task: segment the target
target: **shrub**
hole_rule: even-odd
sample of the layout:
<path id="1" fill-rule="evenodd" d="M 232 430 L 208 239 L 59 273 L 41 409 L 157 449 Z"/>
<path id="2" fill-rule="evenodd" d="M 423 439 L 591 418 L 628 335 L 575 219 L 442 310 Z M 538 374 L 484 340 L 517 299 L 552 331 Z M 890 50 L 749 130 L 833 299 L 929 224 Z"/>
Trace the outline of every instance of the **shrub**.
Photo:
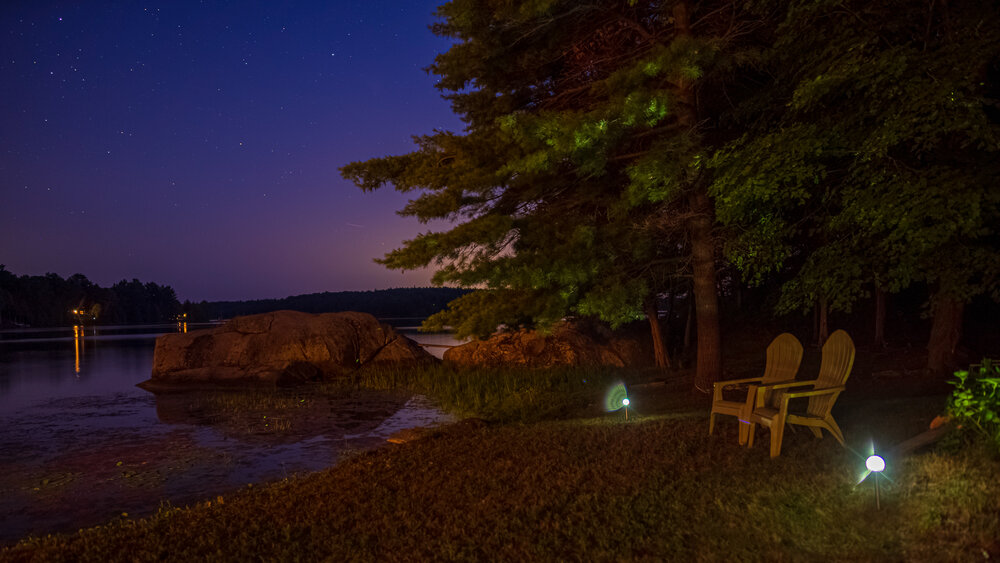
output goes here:
<path id="1" fill-rule="evenodd" d="M 983 435 L 991 441 L 996 448 L 1000 450 L 1000 364 L 996 360 L 984 359 L 981 364 L 972 365 L 968 371 L 959 371 L 955 373 L 956 379 L 950 382 L 955 388 L 948 404 L 948 413 L 957 421 Z"/>

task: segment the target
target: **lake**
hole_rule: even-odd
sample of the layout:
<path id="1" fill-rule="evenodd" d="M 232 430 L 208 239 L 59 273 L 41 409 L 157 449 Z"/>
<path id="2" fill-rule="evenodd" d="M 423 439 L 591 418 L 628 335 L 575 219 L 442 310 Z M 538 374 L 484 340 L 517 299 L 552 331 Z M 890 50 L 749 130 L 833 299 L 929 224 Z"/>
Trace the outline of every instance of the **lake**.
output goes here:
<path id="1" fill-rule="evenodd" d="M 384 444 L 388 436 L 404 428 L 442 424 L 452 420 L 424 397 L 404 394 L 355 391 L 316 393 L 294 389 L 248 393 L 208 392 L 154 395 L 134 386 L 149 378 L 156 335 L 180 330 L 177 325 L 86 328 L 83 334 L 70 328 L 0 331 L 0 522 L 0 542 L 9 543 L 30 534 L 72 531 L 116 518 L 141 516 L 154 512 L 163 503 L 180 506 L 226 494 L 245 486 L 330 467 L 345 455 Z M 448 335 L 419 335 L 413 326 L 401 326 L 398 330 L 422 343 L 437 345 L 426 349 L 440 358 L 445 346 L 457 343 Z M 188 331 L 208 326 L 188 324 Z"/>

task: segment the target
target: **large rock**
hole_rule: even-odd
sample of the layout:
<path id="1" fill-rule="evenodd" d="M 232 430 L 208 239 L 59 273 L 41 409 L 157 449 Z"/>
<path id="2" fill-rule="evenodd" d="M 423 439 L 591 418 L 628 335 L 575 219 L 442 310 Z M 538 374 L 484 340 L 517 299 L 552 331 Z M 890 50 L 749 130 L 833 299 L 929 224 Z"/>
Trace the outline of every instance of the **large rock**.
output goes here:
<path id="1" fill-rule="evenodd" d="M 463 366 L 475 366 L 490 367 L 513 366 L 536 368 L 559 366 L 599 366 L 636 367 L 650 365 L 650 354 L 636 339 L 616 337 L 609 332 L 569 323 L 562 323 L 546 334 L 541 332 L 524 330 L 497 334 L 486 340 L 473 341 L 447 350 L 443 357 L 445 362 Z"/>
<path id="2" fill-rule="evenodd" d="M 151 391 L 180 386 L 249 383 L 284 384 L 312 380 L 332 379 L 368 365 L 405 365 L 429 363 L 438 361 L 417 344 L 366 313 L 347 312 L 316 315 L 292 311 L 279 311 L 235 318 L 219 327 L 186 333 L 166 334 L 157 339 L 154 355 L 152 378 L 139 385 Z"/>

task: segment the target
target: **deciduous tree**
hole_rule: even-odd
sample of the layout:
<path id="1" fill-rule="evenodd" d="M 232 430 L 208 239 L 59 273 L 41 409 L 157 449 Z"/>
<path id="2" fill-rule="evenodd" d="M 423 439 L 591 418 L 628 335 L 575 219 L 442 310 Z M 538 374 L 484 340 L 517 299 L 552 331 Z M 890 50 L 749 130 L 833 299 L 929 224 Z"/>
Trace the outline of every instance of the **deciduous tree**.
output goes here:
<path id="1" fill-rule="evenodd" d="M 1000 249 L 996 229 L 1000 222 L 1000 135 L 997 101 L 1000 84 L 1000 12 L 995 2 L 975 1 L 956 3 L 919 0 L 862 1 L 812 0 L 775 3 L 785 14 L 766 64 L 774 84 L 758 102 L 741 107 L 749 131 L 712 159 L 717 174 L 712 188 L 721 221 L 739 227 L 740 235 L 731 241 L 728 254 L 743 271 L 756 279 L 790 267 L 796 274 L 784 287 L 781 309 L 806 308 L 823 298 L 833 310 L 847 310 L 872 281 L 893 292 L 923 281 L 934 289 L 930 303 L 934 321 L 929 347 L 928 369 L 943 371 L 960 336 L 962 305 L 977 293 L 996 292 L 1000 273 Z"/>

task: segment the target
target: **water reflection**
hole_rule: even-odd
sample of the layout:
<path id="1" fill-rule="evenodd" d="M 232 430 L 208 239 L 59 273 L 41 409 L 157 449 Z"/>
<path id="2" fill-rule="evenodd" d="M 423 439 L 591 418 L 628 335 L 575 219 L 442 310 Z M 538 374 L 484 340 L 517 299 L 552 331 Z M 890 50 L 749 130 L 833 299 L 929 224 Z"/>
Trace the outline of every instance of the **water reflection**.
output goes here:
<path id="1" fill-rule="evenodd" d="M 137 516 L 153 512 L 164 500 L 180 506 L 230 492 L 246 485 L 325 468 L 336 462 L 344 451 L 381 445 L 389 435 L 403 428 L 433 425 L 451 421 L 425 398 L 370 392 L 315 392 L 305 389 L 235 393 L 228 391 L 153 395 L 136 387 L 151 371 L 155 332 L 184 331 L 184 323 L 149 327 L 82 327 L 0 334 L 0 457 L 0 543 L 8 543 L 25 535 L 69 531 L 103 522 L 124 512 Z"/>
<path id="2" fill-rule="evenodd" d="M 51 400 L 12 417 L 0 418 L 5 430 L 0 436 L 0 493 L 0 543 L 35 534 L 65 531 L 98 524 L 125 511 L 136 517 L 153 512 L 163 501 L 183 505 L 231 492 L 249 483 L 257 483 L 330 467 L 345 450 L 365 449 L 385 443 L 386 437 L 403 428 L 430 426 L 452 421 L 425 398 L 373 392 L 344 391 L 316 393 L 305 389 L 296 391 L 187 393 L 131 396 L 125 393 Z"/>
<path id="3" fill-rule="evenodd" d="M 223 439 L 238 440 L 248 444 L 267 444 L 272 445 L 290 443 L 321 435 L 332 440 L 364 437 L 406 406 L 411 398 L 408 394 L 361 391 L 318 392 L 307 387 L 299 389 L 265 389 L 245 391 L 205 391 L 156 394 L 155 399 L 157 420 L 165 424 L 213 427 Z"/>
<path id="4" fill-rule="evenodd" d="M 80 372 L 80 349 L 81 345 L 80 328 L 82 328 L 74 324 L 74 338 L 75 360 L 75 371 L 78 375 Z"/>
<path id="5" fill-rule="evenodd" d="M 75 325 L 81 337 L 85 335 L 91 340 L 149 339 L 167 333 L 214 327 L 220 323 L 189 323 L 184 321 L 166 324 L 148 325 Z M 0 349 L 5 345 L 13 344 L 67 342 L 73 340 L 73 327 L 58 327 L 0 330 Z"/>

